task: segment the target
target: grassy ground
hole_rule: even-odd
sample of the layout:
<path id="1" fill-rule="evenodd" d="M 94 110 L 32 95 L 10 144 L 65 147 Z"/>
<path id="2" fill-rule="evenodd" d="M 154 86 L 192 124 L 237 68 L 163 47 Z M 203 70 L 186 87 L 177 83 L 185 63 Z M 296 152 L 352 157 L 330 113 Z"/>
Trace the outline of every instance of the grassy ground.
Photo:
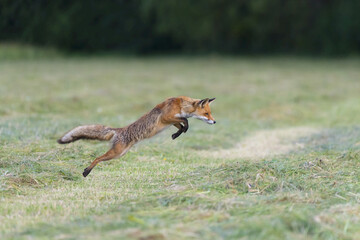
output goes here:
<path id="1" fill-rule="evenodd" d="M 79 57 L 65 58 L 52 53 L 48 56 L 44 53 L 24 57 L 17 53 L 10 59 L 2 56 L 0 63 L 0 239 L 240 239 L 356 239 L 360 233 L 360 107 L 360 63 L 358 59 L 334 60 L 282 58 L 164 57 L 151 58 Z M 107 143 L 84 141 L 64 146 L 56 144 L 56 139 L 72 127 L 82 124 L 98 123 L 119 127 L 130 123 L 168 96 L 186 95 L 194 97 L 218 97 L 211 107 L 217 124 L 212 126 L 191 119 L 189 131 L 174 141 L 170 137 L 176 128 L 168 129 L 159 136 L 141 143 L 122 158 L 99 164 L 85 179 L 81 172 L 94 158 L 107 150 Z"/>

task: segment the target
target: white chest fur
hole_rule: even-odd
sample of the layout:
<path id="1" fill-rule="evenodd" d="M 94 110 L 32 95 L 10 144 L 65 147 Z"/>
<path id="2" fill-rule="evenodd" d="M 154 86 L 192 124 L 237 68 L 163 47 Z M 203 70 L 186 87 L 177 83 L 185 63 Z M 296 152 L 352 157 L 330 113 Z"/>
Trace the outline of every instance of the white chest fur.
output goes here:
<path id="1" fill-rule="evenodd" d="M 181 118 L 179 117 L 184 118 L 189 118 L 193 116 L 193 114 L 187 113 L 183 111 L 182 110 L 180 114 L 175 114 L 175 117 L 178 117 Z"/>

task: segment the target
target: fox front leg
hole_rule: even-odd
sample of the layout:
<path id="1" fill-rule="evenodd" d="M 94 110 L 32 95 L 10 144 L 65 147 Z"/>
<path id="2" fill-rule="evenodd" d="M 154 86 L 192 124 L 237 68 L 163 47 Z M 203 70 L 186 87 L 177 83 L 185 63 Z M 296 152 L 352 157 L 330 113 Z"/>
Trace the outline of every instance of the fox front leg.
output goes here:
<path id="1" fill-rule="evenodd" d="M 181 130 L 185 133 L 186 133 L 189 127 L 188 120 L 185 118 L 181 118 L 182 122 L 184 125 L 183 130 Z"/>
<path id="2" fill-rule="evenodd" d="M 180 123 L 176 123 L 176 124 L 173 125 L 178 128 L 178 131 L 176 133 L 172 134 L 172 138 L 173 140 L 180 136 L 183 132 L 184 125 L 183 127 Z"/>
<path id="3" fill-rule="evenodd" d="M 186 118 L 181 118 L 181 122 L 185 125 L 183 127 L 183 125 L 179 123 L 175 123 L 174 126 L 178 128 L 179 130 L 171 136 L 173 140 L 180 136 L 183 132 L 185 133 L 188 129 L 189 128 L 188 121 Z"/>

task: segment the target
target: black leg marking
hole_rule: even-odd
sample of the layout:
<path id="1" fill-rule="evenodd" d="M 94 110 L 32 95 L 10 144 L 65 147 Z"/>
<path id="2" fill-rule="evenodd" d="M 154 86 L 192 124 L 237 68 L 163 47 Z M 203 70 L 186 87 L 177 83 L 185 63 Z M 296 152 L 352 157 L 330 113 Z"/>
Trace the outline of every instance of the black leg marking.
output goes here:
<path id="1" fill-rule="evenodd" d="M 172 134 L 172 139 L 174 140 L 181 135 L 182 131 L 183 130 L 180 130 L 176 132 L 177 133 Z"/>
<path id="2" fill-rule="evenodd" d="M 184 126 L 182 130 L 185 134 L 186 133 L 189 127 L 188 120 L 185 118 L 181 118 L 183 121 Z"/>
<path id="3" fill-rule="evenodd" d="M 85 177 L 90 173 L 92 169 L 85 168 L 83 174 L 84 178 Z"/>
<path id="4" fill-rule="evenodd" d="M 179 118 L 181 119 L 183 124 L 184 124 L 184 126 L 181 124 L 180 123 L 181 129 L 179 129 L 176 133 L 172 134 L 172 138 L 173 140 L 180 136 L 182 133 L 186 133 L 189 127 L 188 120 L 185 118 Z"/>

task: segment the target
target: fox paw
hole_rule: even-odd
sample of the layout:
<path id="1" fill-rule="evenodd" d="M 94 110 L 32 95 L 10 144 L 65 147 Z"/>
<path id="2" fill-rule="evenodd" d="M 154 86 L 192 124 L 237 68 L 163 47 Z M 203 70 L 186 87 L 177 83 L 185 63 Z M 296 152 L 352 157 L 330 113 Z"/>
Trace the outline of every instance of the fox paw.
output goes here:
<path id="1" fill-rule="evenodd" d="M 176 133 L 175 133 L 173 134 L 172 135 L 172 139 L 174 140 L 180 135 Z"/>
<path id="2" fill-rule="evenodd" d="M 90 173 L 92 169 L 85 168 L 83 174 L 84 178 L 85 177 Z"/>

